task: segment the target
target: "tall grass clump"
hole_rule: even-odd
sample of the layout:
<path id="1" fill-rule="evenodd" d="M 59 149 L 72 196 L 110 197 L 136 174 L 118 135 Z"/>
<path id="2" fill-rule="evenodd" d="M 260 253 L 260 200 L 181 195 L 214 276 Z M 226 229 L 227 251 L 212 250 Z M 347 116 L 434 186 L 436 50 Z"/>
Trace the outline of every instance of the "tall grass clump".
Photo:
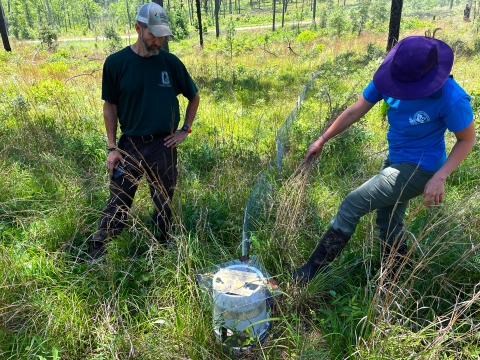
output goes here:
<path id="1" fill-rule="evenodd" d="M 292 282 L 290 272 L 306 260 L 346 194 L 377 172 L 387 149 L 385 134 L 388 127 L 381 104 L 342 135 L 327 144 L 321 158 L 308 166 L 300 166 L 306 149 L 339 114 L 361 94 L 384 55 L 384 38 L 371 32 L 366 21 L 361 36 L 335 34 L 338 41 L 313 30 L 303 33 L 297 28 L 286 28 L 271 34 L 236 32 L 216 39 L 207 32 L 203 51 L 192 38 L 170 43 L 172 51 L 183 60 L 200 89 L 201 103 L 192 133 L 179 148 L 179 182 L 172 202 L 174 225 L 168 245 L 158 245 L 149 218 L 153 208 L 146 183 L 140 186 L 125 231 L 108 243 L 108 252 L 103 263 L 90 263 L 86 249 L 108 195 L 108 176 L 105 166 L 105 136 L 100 95 L 102 65 L 110 45 L 60 44 L 55 52 L 39 51 L 29 44 L 19 44 L 15 54 L 0 53 L 0 357 L 7 359 L 272 359 L 417 358 L 474 359 L 478 358 L 480 261 L 479 254 L 478 144 L 463 164 L 448 178 L 444 206 L 425 209 L 419 199 L 412 201 L 404 223 L 409 234 L 409 257 L 398 280 L 386 282 L 380 260 L 380 245 L 373 213 L 364 217 L 342 255 L 308 286 Z M 238 353 L 219 345 L 213 333 L 212 300 L 196 283 L 197 271 L 238 258 L 241 254 L 242 227 L 249 195 L 260 180 L 262 209 L 254 219 L 251 252 L 279 282 L 282 294 L 272 299 L 270 312 L 272 328 L 265 341 Z M 480 95 L 470 52 L 457 53 L 454 76 L 472 94 L 474 111 L 478 118 Z M 287 149 L 281 169 L 277 168 L 275 139 L 304 86 L 316 74 L 287 132 Z M 459 37 L 462 33 L 444 24 L 441 38 Z M 474 39 L 467 39 L 465 47 L 474 49 Z M 450 135 L 446 140 L 450 148 L 456 139 Z M 405 34 L 422 32 L 417 26 Z"/>

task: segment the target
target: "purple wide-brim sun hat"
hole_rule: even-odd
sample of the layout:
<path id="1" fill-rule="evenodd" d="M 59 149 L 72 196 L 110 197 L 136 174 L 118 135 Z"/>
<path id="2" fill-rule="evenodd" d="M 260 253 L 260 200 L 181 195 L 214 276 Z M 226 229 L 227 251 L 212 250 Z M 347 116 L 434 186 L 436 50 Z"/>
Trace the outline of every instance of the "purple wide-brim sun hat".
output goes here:
<path id="1" fill-rule="evenodd" d="M 374 75 L 373 80 L 375 87 L 384 94 L 390 97 L 402 100 L 411 100 L 418 99 L 429 96 L 441 89 L 449 77 L 453 64 L 454 56 L 453 51 L 448 44 L 440 40 L 421 36 L 412 36 L 404 39 L 397 43 L 384 60 Z"/>

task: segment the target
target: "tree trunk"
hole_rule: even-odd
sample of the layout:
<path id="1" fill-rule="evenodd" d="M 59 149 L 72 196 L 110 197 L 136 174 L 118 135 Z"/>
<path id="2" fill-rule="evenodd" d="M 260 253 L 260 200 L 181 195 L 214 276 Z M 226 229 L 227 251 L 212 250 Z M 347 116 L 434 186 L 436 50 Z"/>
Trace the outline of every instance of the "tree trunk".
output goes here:
<path id="1" fill-rule="evenodd" d="M 210 0 L 210 4 L 211 14 L 212 24 L 215 24 L 215 8 L 213 0 Z"/>
<path id="2" fill-rule="evenodd" d="M 194 6 L 194 0 L 189 0 L 189 13 L 191 14 L 190 18 L 191 16 L 191 24 L 193 24 L 194 20 L 194 13 L 195 15 Z"/>
<path id="3" fill-rule="evenodd" d="M 66 32 L 68 31 L 67 24 L 67 19 L 68 15 L 66 11 L 65 10 L 65 0 L 62 0 L 61 7 L 61 11 L 64 16 L 63 15 L 65 31 Z"/>
<path id="4" fill-rule="evenodd" d="M 220 0 L 215 0 L 214 7 L 215 24 L 216 28 L 216 37 L 218 38 L 220 34 L 219 25 L 219 18 L 220 4 Z"/>
<path id="5" fill-rule="evenodd" d="M 7 24 L 2 5 L 0 4 L 0 32 L 4 48 L 6 51 L 11 52 L 11 49 L 8 37 L 7 30 Z"/>
<path id="6" fill-rule="evenodd" d="M 203 31 L 202 24 L 201 11 L 201 7 L 200 0 L 196 0 L 196 5 L 197 15 L 199 30 L 199 35 L 200 45 L 203 50 Z"/>
<path id="7" fill-rule="evenodd" d="M 282 0 L 282 12 L 281 25 L 282 29 L 284 26 L 284 22 L 286 7 L 286 1 L 288 0 Z"/>
<path id="8" fill-rule="evenodd" d="M 449 9 L 452 10 L 454 0 L 451 0 Z"/>
<path id="9" fill-rule="evenodd" d="M 272 0 L 273 2 L 273 16 L 272 27 L 272 31 L 275 31 L 275 21 L 276 5 L 276 0 Z"/>
<path id="10" fill-rule="evenodd" d="M 84 3 L 84 8 L 85 14 L 87 21 L 87 26 L 89 30 L 91 30 L 91 26 L 90 17 L 88 11 L 88 10 L 85 4 Z"/>
<path id="11" fill-rule="evenodd" d="M 34 21 L 33 16 L 30 10 L 30 5 L 28 1 L 27 0 L 24 4 L 24 12 L 27 23 L 29 28 L 32 29 L 34 24 L 35 24 L 35 19 Z"/>
<path id="12" fill-rule="evenodd" d="M 165 37 L 164 41 L 162 43 L 161 48 L 168 52 L 169 52 L 169 48 L 168 37 Z M 163 0 L 154 0 L 152 1 L 163 7 Z"/>
<path id="13" fill-rule="evenodd" d="M 127 19 L 130 31 L 132 28 L 131 19 L 130 15 L 129 6 L 128 0 L 125 0 L 126 6 Z"/>
<path id="14" fill-rule="evenodd" d="M 316 10 L 316 0 L 313 0 L 313 15 L 312 19 L 314 23 L 315 22 Z"/>
<path id="15" fill-rule="evenodd" d="M 53 30 L 53 20 L 50 8 L 49 2 L 50 1 L 46 0 L 46 4 L 49 20 L 50 25 Z"/>
<path id="16" fill-rule="evenodd" d="M 389 31 L 386 49 L 388 53 L 395 45 L 398 42 L 399 38 L 400 26 L 402 11 L 403 4 L 403 0 L 392 0 L 391 9 L 389 28 Z"/>
<path id="17" fill-rule="evenodd" d="M 464 11 L 464 21 L 470 21 L 470 18 L 471 6 L 468 2 L 466 5 L 466 7 Z"/>

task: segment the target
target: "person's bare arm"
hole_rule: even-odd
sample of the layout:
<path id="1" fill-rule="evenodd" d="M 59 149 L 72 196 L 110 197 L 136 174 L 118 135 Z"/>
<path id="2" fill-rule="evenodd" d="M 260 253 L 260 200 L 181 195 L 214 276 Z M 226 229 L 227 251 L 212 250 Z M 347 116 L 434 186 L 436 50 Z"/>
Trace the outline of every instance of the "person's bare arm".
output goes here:
<path id="1" fill-rule="evenodd" d="M 362 95 L 356 102 L 343 111 L 322 136 L 312 143 L 308 149 L 303 162 L 304 163 L 317 159 L 321 153 L 324 145 L 330 139 L 339 134 L 356 122 L 368 112 L 375 104 L 368 102 Z"/>
<path id="2" fill-rule="evenodd" d="M 103 106 L 103 110 L 105 126 L 107 135 L 108 148 L 112 148 L 116 147 L 116 137 L 118 122 L 118 109 L 117 105 L 105 101 Z M 119 150 L 109 152 L 106 165 L 112 175 L 114 168 L 119 161 L 123 162 L 123 158 Z"/>
<path id="3" fill-rule="evenodd" d="M 197 111 L 199 106 L 200 98 L 198 91 L 194 98 L 189 101 L 186 110 L 184 124 L 190 127 L 192 127 Z"/>
<path id="4" fill-rule="evenodd" d="M 184 124 L 191 128 L 193 124 L 199 106 L 200 98 L 198 91 L 194 98 L 193 98 L 188 102 L 185 114 Z M 188 132 L 184 131 L 177 131 L 172 134 L 166 137 L 165 138 L 165 146 L 170 147 L 174 147 L 185 140 L 188 136 Z"/>
<path id="5" fill-rule="evenodd" d="M 424 205 L 427 206 L 438 205 L 443 201 L 445 181 L 451 173 L 466 157 L 471 151 L 475 143 L 476 137 L 474 123 L 472 122 L 468 127 L 461 131 L 454 133 L 457 139 L 457 140 L 450 153 L 446 161 L 443 165 L 426 184 L 424 190 Z"/>

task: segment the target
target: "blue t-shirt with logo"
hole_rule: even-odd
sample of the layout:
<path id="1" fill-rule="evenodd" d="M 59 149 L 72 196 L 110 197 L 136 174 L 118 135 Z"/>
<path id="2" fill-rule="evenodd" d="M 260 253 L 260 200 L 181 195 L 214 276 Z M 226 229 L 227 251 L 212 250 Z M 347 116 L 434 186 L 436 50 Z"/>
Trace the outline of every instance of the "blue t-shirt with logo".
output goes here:
<path id="1" fill-rule="evenodd" d="M 392 163 L 405 162 L 413 163 L 430 172 L 435 172 L 446 162 L 446 150 L 444 134 L 447 129 L 452 132 L 457 132 L 465 129 L 473 120 L 473 113 L 470 103 L 471 98 L 458 84 L 455 80 L 449 78 L 442 89 L 430 96 L 414 100 L 401 100 L 389 97 L 381 93 L 375 86 L 373 81 L 364 89 L 363 96 L 369 103 L 375 103 L 383 99 L 388 105 L 387 113 L 389 125 L 387 136 L 389 147 L 389 156 Z"/>

